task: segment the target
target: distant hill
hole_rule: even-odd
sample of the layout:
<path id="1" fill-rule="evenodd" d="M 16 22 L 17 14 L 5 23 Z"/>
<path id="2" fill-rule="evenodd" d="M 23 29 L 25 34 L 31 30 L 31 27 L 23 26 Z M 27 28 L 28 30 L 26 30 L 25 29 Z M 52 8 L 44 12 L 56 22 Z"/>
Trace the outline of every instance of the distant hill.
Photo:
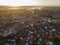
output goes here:
<path id="1" fill-rule="evenodd" d="M 0 9 L 4 9 L 13 8 L 20 8 L 18 9 L 24 8 L 22 9 L 29 8 L 36 8 L 37 9 L 43 7 L 42 9 L 45 10 L 60 10 L 60 7 L 56 6 L 58 7 L 52 6 L 47 6 L 49 7 L 45 6 L 0 6 Z"/>
<path id="2" fill-rule="evenodd" d="M 58 6 L 0 6 L 0 15 L 5 15 L 16 14 L 16 13 L 21 14 L 22 12 L 22 15 L 26 15 L 25 14 L 29 15 L 30 14 L 31 16 L 32 12 L 32 8 L 35 13 L 33 14 L 38 15 L 60 15 L 60 7 Z M 30 10 L 25 10 L 28 9 Z M 17 8 L 19 9 L 16 9 Z M 14 9 L 14 10 L 13 11 L 13 9 Z"/>
<path id="3" fill-rule="evenodd" d="M 60 7 L 44 7 L 43 10 L 53 10 L 58 11 L 59 10 L 60 12 Z"/>

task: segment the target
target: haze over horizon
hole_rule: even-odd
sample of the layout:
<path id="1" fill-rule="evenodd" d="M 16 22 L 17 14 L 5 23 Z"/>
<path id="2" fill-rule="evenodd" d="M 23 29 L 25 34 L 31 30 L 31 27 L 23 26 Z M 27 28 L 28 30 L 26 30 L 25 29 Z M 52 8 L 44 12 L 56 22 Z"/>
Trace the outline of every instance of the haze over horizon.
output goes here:
<path id="1" fill-rule="evenodd" d="M 60 6 L 60 0 L 0 0 L 0 5 L 11 6 Z"/>

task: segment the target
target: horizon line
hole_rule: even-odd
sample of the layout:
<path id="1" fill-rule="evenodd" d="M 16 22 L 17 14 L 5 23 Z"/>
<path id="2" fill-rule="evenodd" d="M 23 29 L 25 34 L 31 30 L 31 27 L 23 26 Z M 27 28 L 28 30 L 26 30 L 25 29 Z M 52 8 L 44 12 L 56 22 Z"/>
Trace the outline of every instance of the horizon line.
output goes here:
<path id="1" fill-rule="evenodd" d="M 37 7 L 42 6 L 51 7 L 49 6 L 56 7 L 60 7 L 60 6 L 56 5 L 52 6 L 53 5 L 46 6 L 48 5 L 20 5 L 18 6 L 17 4 L 17 6 L 5 5 L 0 5 L 1 6 L 8 6 L 15 7 L 26 6 L 39 6 Z"/>

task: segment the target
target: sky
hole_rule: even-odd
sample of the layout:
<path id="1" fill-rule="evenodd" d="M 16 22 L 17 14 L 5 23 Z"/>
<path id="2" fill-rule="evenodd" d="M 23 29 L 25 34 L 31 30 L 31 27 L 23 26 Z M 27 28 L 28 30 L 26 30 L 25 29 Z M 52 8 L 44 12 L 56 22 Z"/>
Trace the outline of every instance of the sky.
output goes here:
<path id="1" fill-rule="evenodd" d="M 4 5 L 13 6 L 60 6 L 60 0 L 0 0 L 0 5 Z"/>

